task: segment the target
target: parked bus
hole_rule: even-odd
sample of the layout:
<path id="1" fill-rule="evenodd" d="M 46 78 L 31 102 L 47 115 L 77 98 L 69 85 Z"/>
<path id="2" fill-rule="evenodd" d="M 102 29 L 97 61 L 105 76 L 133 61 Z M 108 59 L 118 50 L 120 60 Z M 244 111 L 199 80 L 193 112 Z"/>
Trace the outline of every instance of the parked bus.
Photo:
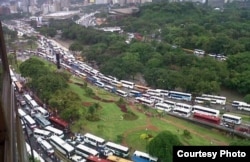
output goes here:
<path id="1" fill-rule="evenodd" d="M 154 105 L 154 101 L 147 99 L 143 97 L 137 97 L 136 96 L 135 101 L 148 106 L 153 106 Z"/>
<path id="2" fill-rule="evenodd" d="M 40 114 L 36 114 L 34 117 L 34 119 L 41 128 L 44 128 L 51 125 L 51 122 L 45 118 L 43 118 L 45 117 Z"/>
<path id="3" fill-rule="evenodd" d="M 32 99 L 32 97 L 28 94 L 24 94 L 23 97 L 26 102 L 29 103 L 29 101 L 33 100 Z"/>
<path id="4" fill-rule="evenodd" d="M 105 141 L 104 139 L 89 133 L 86 133 L 83 137 L 84 142 L 93 146 L 98 147 L 103 147 L 105 145 Z"/>
<path id="5" fill-rule="evenodd" d="M 168 112 L 172 110 L 172 107 L 170 105 L 163 103 L 156 103 L 155 106 L 156 109 L 166 111 Z"/>
<path id="6" fill-rule="evenodd" d="M 182 103 L 177 103 L 176 102 L 175 107 L 180 108 L 182 108 L 192 110 L 192 106 L 188 104 Z"/>
<path id="7" fill-rule="evenodd" d="M 151 88 L 144 86 L 135 84 L 134 89 L 142 92 L 145 92 L 149 89 Z"/>
<path id="8" fill-rule="evenodd" d="M 95 76 L 97 76 L 99 72 L 98 70 L 94 69 L 93 68 L 90 72 L 90 75 Z"/>
<path id="9" fill-rule="evenodd" d="M 214 116 L 207 114 L 196 112 L 193 113 L 193 118 L 200 120 L 201 120 L 215 124 L 219 125 L 221 120 L 220 117 Z"/>
<path id="10" fill-rule="evenodd" d="M 160 89 L 156 89 L 156 91 L 158 91 L 160 93 L 161 97 L 168 97 L 169 90 L 168 92 L 168 90 Z"/>
<path id="11" fill-rule="evenodd" d="M 49 155 L 52 155 L 54 152 L 54 150 L 50 143 L 49 143 L 45 140 L 41 138 L 38 138 L 37 141 L 40 145 L 43 150 Z"/>
<path id="12" fill-rule="evenodd" d="M 55 135 L 52 135 L 50 138 L 50 142 L 56 149 L 57 150 L 64 155 L 69 159 L 74 155 L 75 151 L 74 147 L 67 143 L 62 139 L 59 137 Z"/>
<path id="13" fill-rule="evenodd" d="M 232 103 L 232 107 L 237 108 L 243 105 L 247 105 L 247 103 L 246 102 L 238 101 L 233 101 Z"/>
<path id="14" fill-rule="evenodd" d="M 238 110 L 242 110 L 250 112 L 250 104 L 243 104 L 239 106 L 238 105 Z"/>
<path id="15" fill-rule="evenodd" d="M 150 100 L 154 101 L 154 103 L 162 103 L 164 99 L 164 98 L 156 96 L 150 96 Z"/>
<path id="16" fill-rule="evenodd" d="M 131 89 L 134 89 L 134 85 L 136 85 L 132 82 L 124 80 L 120 80 L 120 82 L 121 82 L 123 87 Z"/>
<path id="17" fill-rule="evenodd" d="M 149 89 L 145 91 L 147 92 L 146 93 L 152 96 L 156 96 L 160 97 L 161 95 L 160 91 L 153 89 Z"/>
<path id="18" fill-rule="evenodd" d="M 63 131 L 53 127 L 54 126 L 48 125 L 50 126 L 46 126 L 44 129 L 51 132 L 53 135 L 56 135 L 61 138 L 64 138 L 64 134 Z"/>
<path id="19" fill-rule="evenodd" d="M 156 157 L 154 157 L 150 155 L 147 153 L 136 150 L 133 154 L 132 157 L 133 162 L 157 162 L 158 160 L 158 158 Z"/>
<path id="20" fill-rule="evenodd" d="M 33 129 L 37 127 L 35 120 L 33 120 L 33 118 L 29 115 L 25 115 L 23 119 L 24 119 L 24 121 L 30 129 Z"/>
<path id="21" fill-rule="evenodd" d="M 36 138 L 49 139 L 52 135 L 52 133 L 46 130 L 41 129 L 37 128 L 34 128 L 33 133 L 34 137 Z"/>
<path id="22" fill-rule="evenodd" d="M 116 94 L 123 97 L 127 97 L 128 95 L 129 94 L 125 91 L 121 90 L 117 89 L 119 90 L 116 90 Z"/>
<path id="23" fill-rule="evenodd" d="M 218 110 L 213 109 L 204 107 L 203 106 L 195 105 L 194 105 L 192 109 L 192 112 L 195 113 L 196 112 L 205 114 L 218 117 L 220 113 L 220 111 Z"/>
<path id="24" fill-rule="evenodd" d="M 115 93 L 116 92 L 116 88 L 112 86 L 108 85 L 104 85 L 104 89 L 112 93 Z"/>
<path id="25" fill-rule="evenodd" d="M 21 108 L 18 108 L 18 114 L 20 118 L 22 118 L 27 115 Z"/>
<path id="26" fill-rule="evenodd" d="M 211 103 L 220 104 L 221 105 L 225 105 L 226 103 L 226 97 L 222 96 L 211 95 L 207 94 L 202 94 L 202 97 L 210 98 L 211 99 Z"/>
<path id="27" fill-rule="evenodd" d="M 171 101 L 167 100 L 163 100 L 163 103 L 168 105 L 172 108 L 174 108 L 176 104 L 176 102 Z"/>
<path id="28" fill-rule="evenodd" d="M 112 142 L 107 142 L 104 147 L 104 152 L 106 155 L 113 154 L 111 155 L 116 155 L 122 157 L 128 157 L 129 155 L 129 148 Z"/>
<path id="29" fill-rule="evenodd" d="M 96 81 L 95 84 L 97 86 L 101 88 L 104 88 L 105 84 L 104 83 L 100 81 Z"/>
<path id="30" fill-rule="evenodd" d="M 33 109 L 35 110 L 43 116 L 43 117 L 48 118 L 49 116 L 49 115 L 48 111 L 43 108 L 40 106 L 37 107 Z"/>
<path id="31" fill-rule="evenodd" d="M 187 101 L 191 101 L 192 99 L 192 94 L 188 93 L 179 92 L 175 91 L 169 91 L 168 96 L 169 98 L 174 99 Z"/>
<path id="32" fill-rule="evenodd" d="M 142 93 L 138 91 L 134 90 L 132 90 L 129 92 L 129 96 L 132 97 L 141 97 L 142 95 Z"/>
<path id="33" fill-rule="evenodd" d="M 81 144 L 77 145 L 75 148 L 75 152 L 76 154 L 84 157 L 85 158 L 86 158 L 91 155 L 94 156 L 99 156 L 99 152 L 94 149 L 91 148 Z"/>
<path id="34" fill-rule="evenodd" d="M 173 111 L 173 113 L 177 114 L 181 116 L 188 117 L 191 115 L 191 110 L 183 108 L 174 108 Z"/>
<path id="35" fill-rule="evenodd" d="M 100 158 L 100 157 L 90 155 L 90 156 L 87 157 L 87 162 L 111 162 L 109 160 Z"/>
<path id="36" fill-rule="evenodd" d="M 116 87 L 121 88 L 122 87 L 122 83 L 116 80 L 112 80 L 110 84 Z"/>
<path id="37" fill-rule="evenodd" d="M 109 155 L 107 158 L 107 160 L 109 160 L 111 162 L 133 162 L 133 161 L 119 157 L 113 155 Z"/>
<path id="38" fill-rule="evenodd" d="M 63 130 L 66 134 L 67 133 L 70 131 L 69 128 L 69 124 L 65 121 L 58 117 L 52 116 L 51 117 L 50 115 L 49 120 L 56 128 Z"/>
<path id="39" fill-rule="evenodd" d="M 31 107 L 33 109 L 39 106 L 37 102 L 36 101 L 32 99 L 32 100 L 29 101 L 29 104 Z"/>
<path id="40" fill-rule="evenodd" d="M 196 103 L 202 104 L 207 103 L 211 103 L 211 99 L 210 98 L 202 97 L 196 97 L 194 101 Z"/>
<path id="41" fill-rule="evenodd" d="M 229 114 L 223 114 L 222 117 L 222 121 L 224 122 L 236 124 L 238 125 L 241 124 L 242 120 L 242 118 L 241 117 Z"/>
<path id="42" fill-rule="evenodd" d="M 106 83 L 111 83 L 112 79 L 108 77 L 104 76 L 101 78 L 101 82 L 102 81 Z"/>

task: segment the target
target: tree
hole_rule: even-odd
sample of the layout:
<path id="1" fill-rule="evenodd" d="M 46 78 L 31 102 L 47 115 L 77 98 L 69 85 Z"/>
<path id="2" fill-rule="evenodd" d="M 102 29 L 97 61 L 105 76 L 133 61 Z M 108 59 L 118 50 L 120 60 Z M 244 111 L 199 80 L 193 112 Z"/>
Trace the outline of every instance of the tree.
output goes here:
<path id="1" fill-rule="evenodd" d="M 158 157 L 161 161 L 168 162 L 172 162 L 173 160 L 173 146 L 180 146 L 181 144 L 181 143 L 177 136 L 168 131 L 164 131 L 162 132 L 161 132 L 155 137 L 151 140 L 147 146 L 148 153 L 153 156 L 154 156 Z"/>
<path id="2" fill-rule="evenodd" d="M 244 102 L 250 103 L 250 94 L 248 94 L 244 97 L 243 101 L 244 99 Z"/>

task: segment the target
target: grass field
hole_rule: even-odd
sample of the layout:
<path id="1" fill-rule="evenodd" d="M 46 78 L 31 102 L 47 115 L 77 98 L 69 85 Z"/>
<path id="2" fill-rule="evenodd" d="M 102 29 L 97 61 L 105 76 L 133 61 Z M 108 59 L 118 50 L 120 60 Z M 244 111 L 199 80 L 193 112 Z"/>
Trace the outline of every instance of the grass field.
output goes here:
<path id="1" fill-rule="evenodd" d="M 166 114 L 163 118 L 155 117 L 148 117 L 143 113 L 137 110 L 138 106 L 136 105 L 133 106 L 127 105 L 129 110 L 134 112 L 138 117 L 136 120 L 128 121 L 122 119 L 123 113 L 120 109 L 115 103 L 107 103 L 87 97 L 85 94 L 84 89 L 77 85 L 70 82 L 70 89 L 78 94 L 81 98 L 82 102 L 91 103 L 98 103 L 102 108 L 98 111 L 101 121 L 91 122 L 84 119 L 77 121 L 72 127 L 72 131 L 82 133 L 89 132 L 97 135 L 107 140 L 120 143 L 121 142 L 122 144 L 132 148 L 132 150 L 138 149 L 139 150 L 146 151 L 145 147 L 148 141 L 139 137 L 143 134 L 149 134 L 153 136 L 157 135 L 160 131 L 167 130 L 178 136 L 184 145 L 227 145 L 234 139 L 226 135 L 218 130 L 200 126 L 172 116 Z M 116 101 L 119 100 L 119 97 L 104 90 L 88 84 L 99 97 Z M 183 132 L 184 130 L 188 130 L 192 136 L 190 138 L 184 137 Z M 76 82 L 83 82 L 80 80 L 73 77 L 72 81 Z M 152 113 L 158 114 L 155 110 L 151 109 L 147 111 L 149 111 Z M 140 108 L 144 111 L 148 110 L 147 109 Z"/>

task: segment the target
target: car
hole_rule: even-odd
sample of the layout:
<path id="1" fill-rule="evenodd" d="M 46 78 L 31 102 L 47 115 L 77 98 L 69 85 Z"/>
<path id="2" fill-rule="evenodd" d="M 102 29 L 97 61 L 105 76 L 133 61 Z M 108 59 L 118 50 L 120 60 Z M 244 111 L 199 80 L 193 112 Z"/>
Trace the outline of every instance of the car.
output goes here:
<path id="1" fill-rule="evenodd" d="M 76 145 L 76 141 L 75 141 L 71 139 L 66 139 L 65 141 L 69 144 L 75 146 Z"/>

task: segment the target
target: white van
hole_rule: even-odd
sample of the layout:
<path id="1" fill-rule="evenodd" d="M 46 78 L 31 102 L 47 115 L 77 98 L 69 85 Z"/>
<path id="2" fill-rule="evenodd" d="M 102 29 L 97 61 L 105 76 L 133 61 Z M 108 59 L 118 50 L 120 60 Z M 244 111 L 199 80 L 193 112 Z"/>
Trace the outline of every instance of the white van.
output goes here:
<path id="1" fill-rule="evenodd" d="M 33 109 L 37 111 L 37 113 L 39 113 L 46 118 L 50 117 L 49 116 L 49 115 L 48 111 L 43 108 L 40 106 L 36 107 Z"/>

